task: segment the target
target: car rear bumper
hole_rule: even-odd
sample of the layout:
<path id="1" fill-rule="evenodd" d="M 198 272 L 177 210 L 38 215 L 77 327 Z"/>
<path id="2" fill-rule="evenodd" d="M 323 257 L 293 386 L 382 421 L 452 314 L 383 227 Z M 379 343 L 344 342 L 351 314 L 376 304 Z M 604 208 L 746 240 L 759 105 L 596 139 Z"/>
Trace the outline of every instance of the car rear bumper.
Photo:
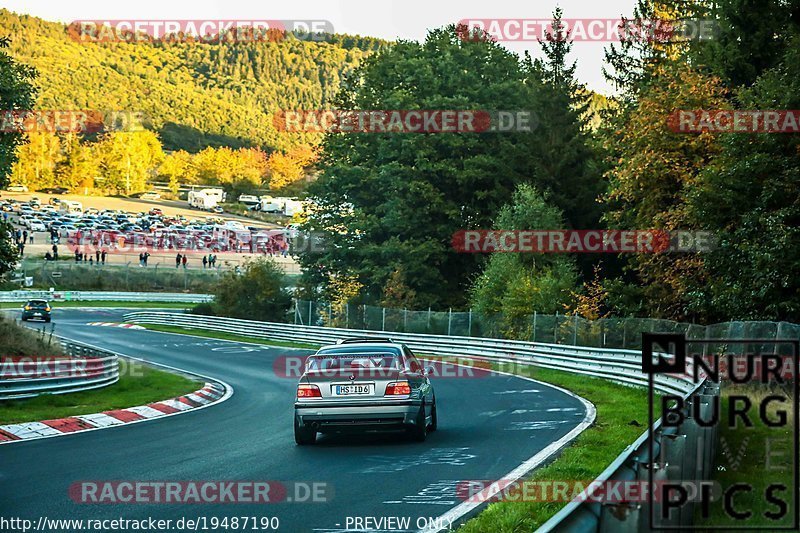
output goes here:
<path id="1" fill-rule="evenodd" d="M 421 400 L 405 400 L 401 402 L 380 402 L 356 405 L 351 404 L 339 405 L 332 405 L 300 403 L 295 403 L 295 416 L 298 426 L 312 427 L 321 432 L 330 431 L 363 430 L 385 430 L 400 429 L 416 423 L 421 403 Z"/>
<path id="2" fill-rule="evenodd" d="M 46 320 L 50 319 L 50 315 L 51 314 L 47 313 L 36 314 L 32 312 L 23 312 L 22 314 L 22 318 L 26 320 L 28 319 L 32 319 L 36 318 L 44 320 Z"/>

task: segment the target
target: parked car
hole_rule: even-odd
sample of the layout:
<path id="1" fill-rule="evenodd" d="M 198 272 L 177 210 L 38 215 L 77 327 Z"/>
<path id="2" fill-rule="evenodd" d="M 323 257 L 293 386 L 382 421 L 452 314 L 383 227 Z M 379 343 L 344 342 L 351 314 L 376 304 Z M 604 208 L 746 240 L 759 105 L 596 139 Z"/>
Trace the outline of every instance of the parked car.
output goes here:
<path id="1" fill-rule="evenodd" d="M 161 197 L 159 193 L 153 191 L 149 191 L 142 194 L 140 198 L 146 200 L 159 200 Z"/>
<path id="2" fill-rule="evenodd" d="M 11 185 L 6 189 L 10 192 L 19 192 L 24 193 L 28 192 L 28 190 L 27 186 L 23 185 Z"/>
<path id="3" fill-rule="evenodd" d="M 318 433 L 343 433 L 353 431 L 371 431 L 404 430 L 417 441 L 424 441 L 428 433 L 437 429 L 437 414 L 434 390 L 429 378 L 432 369 L 424 369 L 416 357 L 406 345 L 387 339 L 351 338 L 332 345 L 324 346 L 307 358 L 304 371 L 297 385 L 294 422 L 295 442 L 300 445 L 314 444 Z"/>
<path id="4" fill-rule="evenodd" d="M 39 318 L 47 322 L 51 322 L 51 314 L 52 308 L 47 300 L 33 299 L 35 300 L 30 300 L 23 306 L 21 320 L 26 321 L 35 318 Z"/>
<path id="5" fill-rule="evenodd" d="M 32 219 L 29 224 L 29 228 L 31 231 L 38 232 L 43 232 L 47 230 L 46 226 L 45 225 L 41 220 L 37 219 Z"/>

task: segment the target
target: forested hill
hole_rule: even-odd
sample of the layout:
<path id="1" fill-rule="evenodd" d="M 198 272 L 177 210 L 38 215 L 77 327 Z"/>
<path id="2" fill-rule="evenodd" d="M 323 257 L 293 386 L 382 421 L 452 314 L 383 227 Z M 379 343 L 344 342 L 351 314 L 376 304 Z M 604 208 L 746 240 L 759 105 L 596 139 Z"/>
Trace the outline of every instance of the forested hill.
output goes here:
<path id="1" fill-rule="evenodd" d="M 363 57 L 386 45 L 385 41 L 366 37 L 334 35 L 326 42 L 311 42 L 289 39 L 278 42 L 241 43 L 80 43 L 68 38 L 66 25 L 1 9 L 0 14 L 0 35 L 12 38 L 10 52 L 18 61 L 38 68 L 38 109 L 84 109 L 141 111 L 151 118 L 153 129 L 159 132 L 165 149 L 184 149 L 193 153 L 207 146 L 259 146 L 269 149 L 284 149 L 301 140 L 297 136 L 276 133 L 270 114 L 278 109 L 326 106 L 337 91 L 342 76 L 359 64 Z"/>

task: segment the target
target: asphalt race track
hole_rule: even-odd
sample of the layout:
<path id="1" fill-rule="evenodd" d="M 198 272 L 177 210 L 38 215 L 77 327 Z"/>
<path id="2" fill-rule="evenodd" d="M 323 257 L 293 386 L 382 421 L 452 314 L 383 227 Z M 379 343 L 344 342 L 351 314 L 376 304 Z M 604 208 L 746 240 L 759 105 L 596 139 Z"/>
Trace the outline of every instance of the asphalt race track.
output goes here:
<path id="1" fill-rule="evenodd" d="M 584 406 L 577 398 L 541 384 L 501 374 L 478 378 L 434 378 L 440 426 L 424 443 L 410 442 L 401 435 L 321 436 L 315 446 L 299 447 L 294 444 L 292 421 L 296 379 L 277 376 L 272 365 L 277 356 L 299 353 L 294 350 L 146 331 L 85 325 L 97 321 L 122 321 L 123 311 L 63 309 L 55 311 L 56 334 L 123 353 L 221 379 L 233 387 L 235 393 L 228 401 L 199 411 L 123 427 L 0 446 L 0 516 L 37 519 L 138 518 L 172 519 L 206 517 L 279 517 L 279 531 L 348 531 L 348 517 L 410 517 L 410 529 L 415 531 L 418 517 L 438 517 L 462 502 L 454 493 L 459 480 L 498 480 L 581 423 L 586 413 Z M 235 481 L 326 482 L 329 502 L 283 502 L 266 504 L 79 504 L 70 499 L 67 489 L 77 481 Z"/>

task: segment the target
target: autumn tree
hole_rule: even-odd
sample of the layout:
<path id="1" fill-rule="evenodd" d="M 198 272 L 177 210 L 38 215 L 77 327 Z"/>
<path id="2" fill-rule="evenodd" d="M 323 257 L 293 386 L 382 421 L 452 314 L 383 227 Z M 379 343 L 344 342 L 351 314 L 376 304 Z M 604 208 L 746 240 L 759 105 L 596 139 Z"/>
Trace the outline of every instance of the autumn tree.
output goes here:
<path id="1" fill-rule="evenodd" d="M 669 62 L 655 71 L 648 86 L 640 93 L 634 108 L 619 128 L 609 134 L 605 146 L 614 164 L 606 174 L 610 189 L 604 199 L 608 206 L 606 219 L 610 227 L 624 229 L 658 229 L 670 231 L 699 229 L 700 225 L 688 211 L 687 199 L 699 185 L 701 173 L 719 152 L 718 138 L 711 134 L 693 135 L 671 131 L 668 118 L 677 109 L 720 109 L 728 106 L 718 79 L 683 64 Z M 706 283 L 701 254 L 640 254 L 627 257 L 627 264 L 640 288 L 645 308 L 651 316 L 678 319 L 697 317 L 700 310 L 691 305 L 691 293 Z"/>
<path id="2" fill-rule="evenodd" d="M 36 73 L 35 69 L 17 62 L 7 51 L 10 41 L 4 37 L 0 39 L 0 110 L 25 110 L 32 109 L 36 93 L 33 83 Z M 0 188 L 8 184 L 8 177 L 17 159 L 17 150 L 25 141 L 24 135 L 20 132 L 2 132 L 0 136 Z M 18 251 L 14 245 L 11 236 L 12 228 L 10 224 L 3 222 L 0 226 L 0 276 L 13 269 L 18 259 Z"/>
<path id="3" fill-rule="evenodd" d="M 152 177 L 155 170 L 164 158 L 162 147 L 156 134 L 150 131 L 137 131 L 133 132 L 113 131 L 102 136 L 96 148 L 100 159 L 99 168 L 102 181 L 102 188 L 111 191 L 127 193 L 147 190 L 147 181 Z"/>

